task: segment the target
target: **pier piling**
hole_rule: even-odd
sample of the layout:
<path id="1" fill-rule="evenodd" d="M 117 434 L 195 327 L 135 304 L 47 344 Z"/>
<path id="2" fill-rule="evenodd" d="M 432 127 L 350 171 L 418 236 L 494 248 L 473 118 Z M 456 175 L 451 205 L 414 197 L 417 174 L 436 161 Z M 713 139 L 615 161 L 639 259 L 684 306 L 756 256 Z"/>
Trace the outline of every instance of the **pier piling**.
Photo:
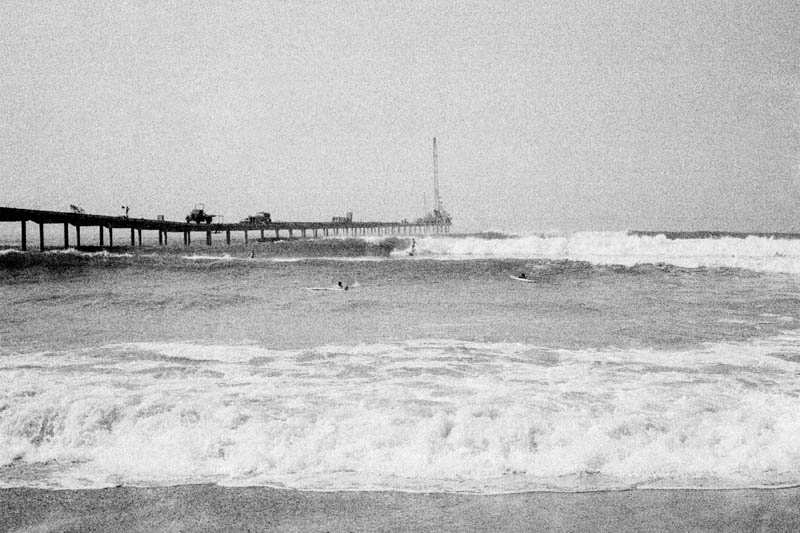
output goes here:
<path id="1" fill-rule="evenodd" d="M 21 250 L 26 252 L 27 248 L 27 236 L 26 232 L 27 228 L 26 229 L 27 221 L 22 219 L 21 224 Z"/>

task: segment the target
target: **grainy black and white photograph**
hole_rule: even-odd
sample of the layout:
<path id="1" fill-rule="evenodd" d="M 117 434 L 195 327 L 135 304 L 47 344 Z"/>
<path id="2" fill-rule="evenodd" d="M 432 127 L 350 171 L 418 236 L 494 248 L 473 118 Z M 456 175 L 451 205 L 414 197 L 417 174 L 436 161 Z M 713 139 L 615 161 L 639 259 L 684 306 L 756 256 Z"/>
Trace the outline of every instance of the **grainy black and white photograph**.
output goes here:
<path id="1" fill-rule="evenodd" d="M 800 527 L 800 7 L 796 1 L 354 1 L 2 0 L 0 18 L 0 532 L 111 531 L 459 531 L 797 531 Z"/>

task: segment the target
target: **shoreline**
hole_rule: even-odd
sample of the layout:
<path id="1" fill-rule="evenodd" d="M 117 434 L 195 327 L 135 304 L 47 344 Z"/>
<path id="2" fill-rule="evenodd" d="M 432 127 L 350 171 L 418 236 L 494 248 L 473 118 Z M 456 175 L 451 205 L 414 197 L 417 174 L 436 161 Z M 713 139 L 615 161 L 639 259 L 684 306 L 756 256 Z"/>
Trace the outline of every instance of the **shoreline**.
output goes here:
<path id="1" fill-rule="evenodd" d="M 124 487 L 101 489 L 60 490 L 20 488 L 0 489 L 0 531 L 72 531 L 76 530 L 159 531 L 279 530 L 284 531 L 373 531 L 380 530 L 425 531 L 529 531 L 533 530 L 618 531 L 800 530 L 800 488 L 730 489 L 640 489 L 604 492 L 534 492 L 492 495 L 454 493 L 358 492 L 322 492 L 262 487 L 226 487 L 205 484 L 142 488 Z"/>

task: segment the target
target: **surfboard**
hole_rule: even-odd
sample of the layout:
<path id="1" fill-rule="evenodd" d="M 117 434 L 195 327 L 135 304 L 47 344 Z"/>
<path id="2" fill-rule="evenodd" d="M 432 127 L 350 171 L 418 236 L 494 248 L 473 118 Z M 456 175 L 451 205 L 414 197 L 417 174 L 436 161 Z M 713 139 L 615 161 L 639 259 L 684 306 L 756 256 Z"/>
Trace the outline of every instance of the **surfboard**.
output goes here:
<path id="1" fill-rule="evenodd" d="M 335 287 L 306 287 L 307 290 L 316 291 L 345 291 L 349 288 L 343 287 L 333 286 Z"/>
<path id="2" fill-rule="evenodd" d="M 519 276 L 510 275 L 509 277 L 517 281 L 526 282 L 534 282 L 537 280 L 527 278 L 517 277 Z"/>

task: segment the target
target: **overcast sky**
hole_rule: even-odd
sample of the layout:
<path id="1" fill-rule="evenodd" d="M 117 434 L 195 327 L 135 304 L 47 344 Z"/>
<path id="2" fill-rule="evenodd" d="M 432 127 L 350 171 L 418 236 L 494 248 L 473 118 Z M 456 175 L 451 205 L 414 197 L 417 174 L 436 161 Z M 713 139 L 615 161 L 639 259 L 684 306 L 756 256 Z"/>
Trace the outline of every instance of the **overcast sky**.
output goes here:
<path id="1" fill-rule="evenodd" d="M 432 137 L 438 137 L 441 195 L 459 230 L 717 229 L 767 231 L 800 231 L 800 7 L 797 1 L 645 2 L 221 2 L 84 2 L 3 0 L 0 11 L 0 206 L 63 210 L 76 203 L 92 213 L 121 214 L 120 205 L 131 205 L 131 216 L 182 218 L 198 201 L 230 223 L 262 209 L 281 220 L 325 220 L 353 209 L 357 220 L 388 220 L 417 217 L 432 206 Z"/>

